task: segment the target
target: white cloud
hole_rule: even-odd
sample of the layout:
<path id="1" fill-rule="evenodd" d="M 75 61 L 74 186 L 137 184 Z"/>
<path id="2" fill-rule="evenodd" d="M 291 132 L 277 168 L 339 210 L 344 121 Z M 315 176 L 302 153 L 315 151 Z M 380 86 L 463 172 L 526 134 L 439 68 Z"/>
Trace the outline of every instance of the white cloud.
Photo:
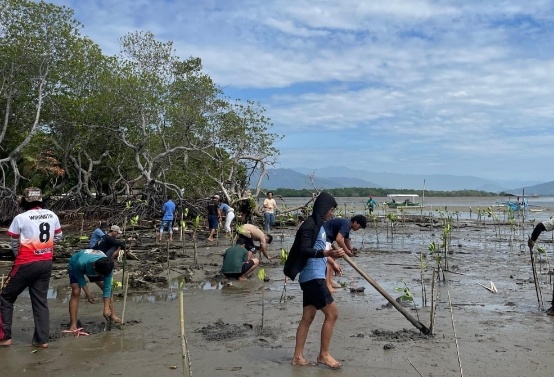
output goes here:
<path id="1" fill-rule="evenodd" d="M 389 1 L 329 0 L 299 0 L 155 1 L 56 0 L 52 2 L 76 9 L 76 16 L 85 26 L 84 32 L 111 54 L 118 53 L 118 38 L 130 31 L 149 30 L 162 40 L 172 40 L 180 57 L 201 56 L 206 71 L 223 87 L 229 86 L 243 97 L 259 100 L 265 105 L 278 131 L 287 136 L 280 144 L 282 166 L 298 166 L 298 158 L 313 167 L 328 166 L 329 160 L 314 145 L 330 148 L 345 161 L 356 158 L 368 165 L 396 171 L 418 169 L 423 173 L 449 172 L 453 166 L 461 174 L 511 178 L 515 173 L 523 179 L 554 180 L 554 173 L 535 161 L 547 161 L 552 149 L 554 107 L 551 100 L 554 96 L 554 5 L 548 0 L 522 2 L 518 0 L 445 2 L 440 0 Z M 380 153 L 367 153 L 368 146 Z"/>

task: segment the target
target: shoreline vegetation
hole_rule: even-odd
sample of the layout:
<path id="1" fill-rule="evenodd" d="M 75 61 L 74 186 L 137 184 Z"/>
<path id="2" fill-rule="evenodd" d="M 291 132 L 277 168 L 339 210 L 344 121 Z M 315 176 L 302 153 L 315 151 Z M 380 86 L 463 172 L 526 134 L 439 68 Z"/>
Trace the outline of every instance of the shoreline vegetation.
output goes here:
<path id="1" fill-rule="evenodd" d="M 320 189 L 336 197 L 367 197 L 371 195 L 375 197 L 385 197 L 389 194 L 420 194 L 424 191 L 420 189 L 401 189 L 379 188 L 353 187 L 347 188 Z M 463 190 L 443 191 L 425 190 L 424 192 L 426 197 L 475 197 L 512 196 L 517 196 L 512 194 L 504 192 L 497 193 L 478 190 Z M 272 191 L 275 196 L 290 197 L 312 197 L 315 190 L 309 189 L 298 189 L 279 188 L 275 189 L 267 189 L 266 192 Z"/>

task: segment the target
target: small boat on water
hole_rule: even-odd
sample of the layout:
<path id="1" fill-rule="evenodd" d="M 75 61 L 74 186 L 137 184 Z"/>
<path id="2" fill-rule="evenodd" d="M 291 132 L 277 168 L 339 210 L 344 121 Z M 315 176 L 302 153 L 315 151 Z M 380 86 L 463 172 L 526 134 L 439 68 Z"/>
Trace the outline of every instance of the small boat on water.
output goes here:
<path id="1" fill-rule="evenodd" d="M 393 209 L 398 208 L 420 208 L 422 207 L 419 201 L 419 195 L 415 194 L 390 194 L 386 196 L 390 199 L 385 203 L 388 207 Z"/>
<path id="2" fill-rule="evenodd" d="M 516 212 L 523 211 L 527 210 L 531 212 L 541 212 L 544 210 L 542 207 L 535 205 L 529 205 L 526 199 L 524 197 L 523 201 L 519 202 L 520 201 L 516 202 L 509 201 L 497 203 L 497 206 L 501 207 L 505 206 L 506 207 L 512 211 Z"/>

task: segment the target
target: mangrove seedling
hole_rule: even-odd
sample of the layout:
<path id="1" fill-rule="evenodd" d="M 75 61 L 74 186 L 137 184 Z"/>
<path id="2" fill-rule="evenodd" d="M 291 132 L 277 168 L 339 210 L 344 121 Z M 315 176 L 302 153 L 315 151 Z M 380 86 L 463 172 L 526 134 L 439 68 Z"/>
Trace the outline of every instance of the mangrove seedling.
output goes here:
<path id="1" fill-rule="evenodd" d="M 408 302 L 412 303 L 416 312 L 416 315 L 419 322 L 419 316 L 416 303 L 415 302 L 414 297 L 408 286 L 404 280 L 400 280 L 404 287 L 398 287 L 394 288 L 395 293 L 396 292 L 402 292 L 402 295 L 399 297 L 400 301 Z"/>
<path id="2" fill-rule="evenodd" d="M 200 227 L 201 222 L 201 218 L 199 214 L 194 218 L 193 223 L 193 237 L 194 257 L 194 264 L 198 266 L 198 258 L 197 241 L 197 237 L 198 231 Z"/>

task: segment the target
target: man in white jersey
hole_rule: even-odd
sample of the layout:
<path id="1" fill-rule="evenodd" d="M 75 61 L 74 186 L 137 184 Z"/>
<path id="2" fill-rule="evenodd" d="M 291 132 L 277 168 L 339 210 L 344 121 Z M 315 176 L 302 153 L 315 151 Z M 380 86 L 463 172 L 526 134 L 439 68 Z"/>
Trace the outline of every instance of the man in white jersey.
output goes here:
<path id="1" fill-rule="evenodd" d="M 10 346 L 12 342 L 12 329 L 13 306 L 17 297 L 28 287 L 34 317 L 35 329 L 31 345 L 47 349 L 49 336 L 49 311 L 47 301 L 47 295 L 52 268 L 54 244 L 62 239 L 62 229 L 57 215 L 51 211 L 42 208 L 42 194 L 40 189 L 32 187 L 24 190 L 20 205 L 24 211 L 14 218 L 7 232 L 11 239 L 11 245 L 15 258 L 14 264 L 2 288 L 0 295 L 0 346 Z"/>

